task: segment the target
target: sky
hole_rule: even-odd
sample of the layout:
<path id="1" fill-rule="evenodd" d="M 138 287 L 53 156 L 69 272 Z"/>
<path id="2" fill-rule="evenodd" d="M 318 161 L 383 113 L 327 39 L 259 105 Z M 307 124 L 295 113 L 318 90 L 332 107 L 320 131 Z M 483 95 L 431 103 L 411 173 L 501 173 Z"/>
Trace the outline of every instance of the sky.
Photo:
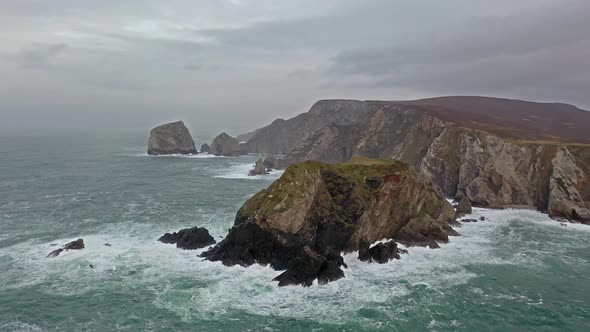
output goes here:
<path id="1" fill-rule="evenodd" d="M 94 128 L 145 128 L 164 122 L 183 119 L 193 128 L 213 133 L 224 130 L 236 134 L 260 127 L 279 117 L 287 118 L 308 110 L 316 100 L 329 98 L 399 100 L 448 95 L 482 95 L 573 104 L 590 110 L 590 0 L 420 0 L 124 0 L 0 0 L 0 128 Z"/>

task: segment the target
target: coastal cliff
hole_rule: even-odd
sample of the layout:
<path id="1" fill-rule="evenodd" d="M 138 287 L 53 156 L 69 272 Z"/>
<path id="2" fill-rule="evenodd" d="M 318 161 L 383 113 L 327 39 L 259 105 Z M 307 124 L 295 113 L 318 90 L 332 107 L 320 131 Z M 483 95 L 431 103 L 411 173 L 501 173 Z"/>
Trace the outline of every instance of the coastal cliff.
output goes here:
<path id="1" fill-rule="evenodd" d="M 465 196 L 476 206 L 499 208 L 514 206 L 539 209 L 553 216 L 590 223 L 590 130 L 590 113 L 569 105 L 552 103 L 548 104 L 484 97 L 449 97 L 405 102 L 334 100 L 318 101 L 309 111 L 289 120 L 279 120 L 254 132 L 244 147 L 248 152 L 265 153 L 282 153 L 287 155 L 278 165 L 285 165 L 306 160 L 318 160 L 330 163 L 340 163 L 356 156 L 375 158 L 386 157 L 400 160 L 438 185 L 447 196 L 458 198 Z"/>
<path id="2" fill-rule="evenodd" d="M 202 255 L 213 261 L 221 261 L 227 265 L 270 264 L 273 268 L 286 271 L 276 278 L 280 285 L 298 284 L 309 285 L 317 278 L 321 284 L 345 276 L 340 268 L 344 264 L 340 253 L 367 249 L 367 244 L 384 239 L 392 239 L 407 245 L 438 247 L 437 242 L 447 243 L 449 235 L 459 235 L 448 225 L 455 221 L 455 211 L 439 189 L 428 180 L 418 176 L 403 163 L 387 159 L 354 158 L 348 162 L 336 165 L 310 161 L 291 165 L 277 181 L 245 202 L 238 212 L 233 226 L 226 238 Z M 388 246 L 392 257 L 400 257 L 394 242 Z"/>

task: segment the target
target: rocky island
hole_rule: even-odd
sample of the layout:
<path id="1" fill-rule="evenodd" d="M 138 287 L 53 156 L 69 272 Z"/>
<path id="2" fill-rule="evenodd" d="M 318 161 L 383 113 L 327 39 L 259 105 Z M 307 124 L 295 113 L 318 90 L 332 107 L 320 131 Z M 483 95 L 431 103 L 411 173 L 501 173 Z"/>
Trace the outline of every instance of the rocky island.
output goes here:
<path id="1" fill-rule="evenodd" d="M 235 138 L 224 132 L 214 138 L 210 146 L 210 153 L 219 156 L 236 156 L 244 154 L 241 148 L 239 141 Z"/>
<path id="2" fill-rule="evenodd" d="M 448 196 L 460 200 L 465 196 L 470 205 L 495 208 L 516 206 L 537 209 L 557 218 L 563 218 L 590 224 L 590 125 L 590 113 L 571 105 L 556 103 L 540 103 L 488 97 L 442 97 L 412 101 L 381 101 L 321 100 L 314 104 L 308 112 L 287 120 L 280 119 L 243 137 L 248 139 L 242 148 L 245 152 L 267 154 L 286 154 L 284 158 L 273 164 L 278 168 L 306 160 L 317 160 L 330 163 L 344 162 L 355 156 L 375 158 L 387 157 L 405 162 L 416 172 L 430 179 Z"/>
<path id="3" fill-rule="evenodd" d="M 311 285 L 316 278 L 320 284 L 339 279 L 345 275 L 341 268 L 345 266 L 341 253 L 362 249 L 361 259 L 383 263 L 392 258 L 399 258 L 400 252 L 394 241 L 371 250 L 367 244 L 384 239 L 394 240 L 404 244 L 437 247 L 437 242 L 447 242 L 449 235 L 459 235 L 449 226 L 455 219 L 455 212 L 439 188 L 428 180 L 419 177 L 404 163 L 387 159 L 354 158 L 348 162 L 336 165 L 312 161 L 290 165 L 280 179 L 245 202 L 238 212 L 233 226 L 224 240 L 202 254 L 207 259 L 229 265 L 269 264 L 277 270 L 287 270 L 274 279 L 281 285 Z"/>
<path id="4" fill-rule="evenodd" d="M 196 154 L 198 153 L 193 139 L 188 129 L 182 121 L 178 121 L 171 123 L 165 124 L 154 128 L 150 131 L 150 135 L 148 143 L 148 155 L 188 154 Z"/>

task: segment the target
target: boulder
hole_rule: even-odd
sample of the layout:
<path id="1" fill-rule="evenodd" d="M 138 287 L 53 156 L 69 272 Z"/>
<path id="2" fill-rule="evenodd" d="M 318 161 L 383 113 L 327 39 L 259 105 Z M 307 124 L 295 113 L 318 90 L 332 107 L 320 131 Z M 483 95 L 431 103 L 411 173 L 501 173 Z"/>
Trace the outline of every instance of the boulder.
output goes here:
<path id="1" fill-rule="evenodd" d="M 457 213 L 460 214 L 471 214 L 472 212 L 472 208 L 471 203 L 468 197 L 467 196 L 463 196 L 459 202 L 458 206 L 457 207 Z"/>
<path id="2" fill-rule="evenodd" d="M 264 164 L 263 159 L 259 159 L 255 164 L 253 169 L 249 171 L 248 175 L 250 176 L 263 175 L 268 174 L 267 169 Z"/>
<path id="3" fill-rule="evenodd" d="M 211 153 L 217 156 L 235 156 L 244 154 L 241 149 L 239 141 L 235 138 L 231 136 L 224 132 L 215 137 L 210 147 L 210 153 Z"/>
<path id="4" fill-rule="evenodd" d="M 380 264 L 384 264 L 393 259 L 400 259 L 400 254 L 407 253 L 407 251 L 397 247 L 397 243 L 392 240 L 385 243 L 379 243 L 372 247 L 369 246 L 369 243 L 363 241 L 359 246 L 358 257 L 359 260 L 367 262 L 376 262 Z"/>
<path id="5" fill-rule="evenodd" d="M 77 250 L 85 248 L 84 242 L 81 238 L 74 241 L 68 243 L 61 248 L 54 250 L 47 255 L 46 257 L 51 258 L 59 256 L 63 251 L 72 250 Z"/>
<path id="6" fill-rule="evenodd" d="M 384 238 L 394 238 L 403 233 L 402 239 L 417 245 L 431 245 L 437 242 L 447 242 L 452 229 L 448 223 L 455 218 L 455 212 L 440 190 L 430 182 L 417 177 L 406 164 L 388 159 L 356 158 L 348 162 L 336 165 L 310 161 L 291 165 L 277 181 L 245 202 L 236 215 L 235 223 L 224 240 L 201 255 L 212 261 L 220 261 L 226 265 L 240 265 L 247 266 L 257 263 L 286 271 L 274 279 L 282 286 L 295 284 L 309 286 L 317 279 L 320 284 L 341 278 L 345 274 L 340 267 L 346 267 L 339 253 L 358 250 L 361 242 L 371 243 Z M 376 260 L 381 261 L 400 252 L 392 243 L 385 248 L 381 246 L 374 249 Z"/>
<path id="7" fill-rule="evenodd" d="M 194 227 L 189 229 L 183 229 L 177 232 L 172 233 L 166 233 L 157 240 L 164 243 L 172 244 L 176 244 L 177 248 L 188 250 L 193 250 L 202 248 L 217 243 L 206 228 L 198 227 Z"/>
<path id="8" fill-rule="evenodd" d="M 210 147 L 209 145 L 205 143 L 206 144 L 202 144 L 200 149 L 200 153 L 210 153 L 211 151 Z"/>
<path id="9" fill-rule="evenodd" d="M 156 127 L 151 130 L 148 145 L 148 155 L 154 155 L 181 154 L 198 154 L 192 137 L 189 131 L 182 121 L 177 122 L 169 123 Z"/>

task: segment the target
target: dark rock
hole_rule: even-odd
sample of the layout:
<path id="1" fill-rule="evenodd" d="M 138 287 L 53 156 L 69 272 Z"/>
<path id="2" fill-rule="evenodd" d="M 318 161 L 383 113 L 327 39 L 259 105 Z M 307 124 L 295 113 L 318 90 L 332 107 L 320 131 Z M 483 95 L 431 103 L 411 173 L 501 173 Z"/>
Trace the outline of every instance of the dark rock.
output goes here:
<path id="1" fill-rule="evenodd" d="M 77 239 L 77 240 L 67 243 L 63 248 L 57 249 L 49 253 L 46 257 L 51 258 L 56 257 L 65 250 L 77 250 L 85 248 L 83 239 Z"/>
<path id="2" fill-rule="evenodd" d="M 268 174 L 264 165 L 264 163 L 263 159 L 258 159 L 256 163 L 255 164 L 253 169 L 249 171 L 248 175 L 250 176 L 263 175 Z"/>
<path id="3" fill-rule="evenodd" d="M 485 221 L 487 219 L 483 216 L 481 216 L 480 219 L 481 221 Z"/>
<path id="4" fill-rule="evenodd" d="M 111 247 L 111 244 L 110 243 L 106 243 L 103 245 L 110 247 Z"/>
<path id="5" fill-rule="evenodd" d="M 241 149 L 239 141 L 235 138 L 231 136 L 224 132 L 215 137 L 210 147 L 210 153 L 211 153 L 217 156 L 236 156 L 244 154 Z"/>
<path id="6" fill-rule="evenodd" d="M 325 284 L 329 282 L 337 280 L 344 277 L 344 272 L 339 268 L 343 266 L 346 267 L 340 254 L 332 253 L 323 255 L 315 251 L 308 246 L 305 246 L 294 259 L 290 261 L 288 269 L 272 280 L 279 281 L 279 286 L 295 285 L 310 286 L 314 283 L 312 282 L 317 279 L 319 284 Z"/>
<path id="7" fill-rule="evenodd" d="M 293 235 L 274 230 L 267 230 L 254 223 L 242 223 L 231 228 L 225 239 L 218 243 L 215 247 L 210 250 L 204 252 L 200 255 L 212 261 L 220 261 L 225 265 L 229 266 L 234 265 L 249 266 L 255 263 L 263 265 L 270 264 L 274 269 L 281 270 L 287 269 L 290 259 L 296 256 L 304 245 L 302 241 Z"/>
<path id="8" fill-rule="evenodd" d="M 61 249 L 57 249 L 51 252 L 45 257 L 50 258 L 51 258 L 59 256 L 60 253 L 63 252 L 64 249 L 60 248 Z"/>
<path id="9" fill-rule="evenodd" d="M 211 236 L 206 228 L 198 227 L 194 227 L 189 229 L 183 229 L 177 232 L 171 234 L 167 233 L 158 239 L 161 242 L 171 244 L 176 244 L 177 248 L 188 250 L 193 250 L 202 248 L 217 243 L 212 236 Z"/>
<path id="10" fill-rule="evenodd" d="M 367 242 L 362 242 L 359 246 L 359 260 L 368 262 L 372 262 L 374 261 L 380 264 L 384 264 L 393 259 L 400 259 L 400 254 L 407 253 L 407 250 L 399 249 L 396 242 L 392 240 L 385 243 L 379 243 L 372 247 L 371 248 Z"/>
<path id="11" fill-rule="evenodd" d="M 210 153 L 211 151 L 210 146 L 207 144 L 202 144 L 200 149 L 200 153 Z"/>
<path id="12" fill-rule="evenodd" d="M 473 222 L 477 222 L 478 221 L 477 219 L 469 218 L 464 218 L 466 219 L 461 219 L 460 222 L 469 223 Z"/>
<path id="13" fill-rule="evenodd" d="M 472 208 L 471 203 L 468 197 L 467 196 L 463 196 L 459 202 L 458 206 L 457 207 L 457 213 L 460 214 L 471 214 L 472 212 Z"/>
<path id="14" fill-rule="evenodd" d="M 67 243 L 64 247 L 65 250 L 69 250 L 72 249 L 76 250 L 85 248 L 84 242 L 81 238 L 74 241 Z"/>
<path id="15" fill-rule="evenodd" d="M 175 122 L 156 127 L 151 130 L 148 145 L 148 155 L 154 155 L 181 154 L 198 154 L 192 137 L 189 131 L 182 121 Z"/>

